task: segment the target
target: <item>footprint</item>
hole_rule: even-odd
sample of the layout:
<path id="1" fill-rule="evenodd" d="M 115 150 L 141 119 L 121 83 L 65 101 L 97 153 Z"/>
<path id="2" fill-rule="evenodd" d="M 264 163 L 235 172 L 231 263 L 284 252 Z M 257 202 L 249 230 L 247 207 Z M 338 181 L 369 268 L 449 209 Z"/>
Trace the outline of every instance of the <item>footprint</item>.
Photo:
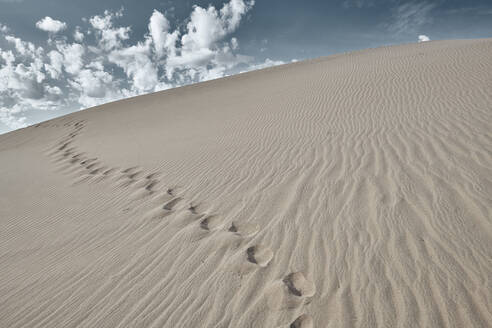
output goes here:
<path id="1" fill-rule="evenodd" d="M 193 214 L 198 214 L 198 210 L 199 204 L 192 202 L 191 202 L 188 208 L 189 211 Z"/>
<path id="2" fill-rule="evenodd" d="M 158 180 L 149 180 L 145 178 L 141 179 L 134 184 L 134 185 L 137 190 L 130 196 L 135 200 L 142 199 L 154 194 L 155 191 L 153 190 L 154 186 L 158 184 Z"/>
<path id="3" fill-rule="evenodd" d="M 153 203 L 158 204 L 166 203 L 173 199 L 174 197 L 165 192 L 157 191 L 156 191 L 154 196 L 151 199 Z"/>
<path id="4" fill-rule="evenodd" d="M 151 180 L 145 187 L 146 190 L 151 192 L 154 186 L 157 185 L 158 181 L 159 180 Z"/>
<path id="5" fill-rule="evenodd" d="M 237 235 L 244 237 L 249 237 L 255 235 L 259 230 L 259 226 L 255 224 L 250 223 L 246 223 L 232 222 L 231 227 L 230 225 L 229 231 L 234 233 Z"/>
<path id="6" fill-rule="evenodd" d="M 81 157 L 85 154 L 83 153 L 76 153 L 78 154 L 74 154 L 71 158 L 70 163 L 73 164 L 77 163 L 78 162 L 83 158 Z"/>
<path id="7" fill-rule="evenodd" d="M 174 228 L 183 229 L 187 229 L 191 235 L 196 236 L 202 236 L 206 237 L 208 235 L 208 231 L 200 229 L 196 229 L 197 224 L 204 218 L 206 217 L 206 214 L 194 214 L 187 211 L 176 211 L 172 223 Z"/>
<path id="8" fill-rule="evenodd" d="M 128 178 L 134 180 L 139 177 L 142 173 L 141 171 L 136 171 L 138 172 L 131 173 L 127 175 Z"/>
<path id="9" fill-rule="evenodd" d="M 175 198 L 170 201 L 163 206 L 163 209 L 170 211 L 173 210 L 174 206 L 183 199 L 180 197 L 176 197 L 178 198 Z"/>
<path id="10" fill-rule="evenodd" d="M 274 282 L 267 290 L 265 294 L 269 308 L 275 310 L 296 308 L 304 304 L 307 299 L 315 294 L 316 290 L 315 286 L 311 281 L 307 280 L 302 272 L 295 272 L 289 274 L 280 281 Z"/>
<path id="11" fill-rule="evenodd" d="M 85 165 L 97 160 L 97 158 L 90 158 L 92 159 L 87 159 L 80 162 L 81 165 Z"/>
<path id="12" fill-rule="evenodd" d="M 103 172 L 103 175 L 109 175 L 115 172 L 113 171 L 116 171 L 116 168 L 110 168 Z"/>
<path id="13" fill-rule="evenodd" d="M 289 292 L 297 296 L 308 297 L 312 297 L 315 293 L 315 287 L 313 283 L 306 279 L 302 272 L 296 272 L 288 275 L 282 280 L 287 287 Z"/>
<path id="14" fill-rule="evenodd" d="M 102 170 L 101 168 L 97 168 L 89 172 L 89 174 L 94 175 L 98 173 Z"/>
<path id="15" fill-rule="evenodd" d="M 138 178 L 143 172 L 139 170 L 138 171 L 139 167 L 137 166 L 133 167 L 132 167 L 122 170 L 120 174 L 119 175 L 118 179 L 128 180 L 132 180 L 132 184 L 134 182 L 136 182 L 136 178 Z"/>
<path id="16" fill-rule="evenodd" d="M 125 174 L 130 174 L 135 172 L 138 168 L 136 165 L 135 167 L 131 167 L 123 170 L 121 172 Z"/>
<path id="17" fill-rule="evenodd" d="M 135 183 L 135 187 L 138 188 L 140 188 L 149 190 L 153 187 L 152 186 L 148 189 L 147 188 L 152 181 L 147 180 L 149 179 L 144 178 L 139 180 Z M 154 186 L 155 184 L 158 181 L 155 181 Z"/>
<path id="18" fill-rule="evenodd" d="M 135 180 L 129 178 L 125 176 L 126 177 L 118 177 L 117 179 L 118 183 L 117 186 L 121 188 L 126 188 L 135 183 Z"/>
<path id="19" fill-rule="evenodd" d="M 153 173 L 149 174 L 145 177 L 147 180 L 151 180 L 157 177 L 158 177 L 159 173 L 155 172 L 157 173 Z"/>
<path id="20" fill-rule="evenodd" d="M 62 144 L 58 149 L 58 151 L 61 151 L 65 149 L 70 143 L 71 142 L 66 142 Z"/>
<path id="21" fill-rule="evenodd" d="M 298 317 L 295 321 L 293 321 L 289 327 L 292 328 L 312 328 L 313 326 L 313 320 L 311 316 L 307 314 L 302 314 L 302 315 Z"/>
<path id="22" fill-rule="evenodd" d="M 72 155 L 75 150 L 74 148 L 68 148 L 70 149 L 65 149 L 64 153 L 63 151 L 63 156 L 66 157 L 70 156 L 71 155 Z"/>
<path id="23" fill-rule="evenodd" d="M 272 259 L 273 257 L 273 253 L 268 247 L 260 245 L 250 246 L 246 251 L 248 261 L 255 264 L 259 265 L 261 267 L 266 267 Z"/>
<path id="24" fill-rule="evenodd" d="M 96 163 L 93 163 L 86 166 L 86 169 L 89 170 L 96 166 L 97 165 L 97 161 Z"/>
<path id="25" fill-rule="evenodd" d="M 200 228 L 207 231 L 216 230 L 219 226 L 219 217 L 215 215 L 208 215 L 200 221 Z"/>
<path id="26" fill-rule="evenodd" d="M 173 212 L 164 210 L 160 207 L 158 207 L 148 212 L 146 216 L 151 220 L 162 219 L 172 214 L 173 214 Z"/>

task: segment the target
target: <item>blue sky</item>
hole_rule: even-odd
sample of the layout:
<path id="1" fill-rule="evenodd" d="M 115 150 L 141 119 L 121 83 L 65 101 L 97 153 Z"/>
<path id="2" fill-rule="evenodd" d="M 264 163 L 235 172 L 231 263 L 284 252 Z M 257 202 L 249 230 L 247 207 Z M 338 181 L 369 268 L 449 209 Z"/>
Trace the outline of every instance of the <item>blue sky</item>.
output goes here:
<path id="1" fill-rule="evenodd" d="M 273 0 L 173 1 L 169 0 L 125 1 L 0 0 L 0 133 L 5 132 L 80 109 L 131 96 L 152 92 L 268 66 L 359 49 L 402 43 L 446 39 L 492 37 L 492 1 L 415 1 L 390 0 L 300 1 Z"/>

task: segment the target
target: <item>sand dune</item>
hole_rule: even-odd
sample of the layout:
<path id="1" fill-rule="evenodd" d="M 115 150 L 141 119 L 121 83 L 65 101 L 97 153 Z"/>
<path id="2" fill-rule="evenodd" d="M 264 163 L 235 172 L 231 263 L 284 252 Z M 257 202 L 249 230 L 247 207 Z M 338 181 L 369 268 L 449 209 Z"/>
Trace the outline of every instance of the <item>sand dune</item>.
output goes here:
<path id="1" fill-rule="evenodd" d="M 0 136 L 0 327 L 454 327 L 492 327 L 492 39 L 430 42 L 366 50 L 266 69 L 107 104 Z"/>

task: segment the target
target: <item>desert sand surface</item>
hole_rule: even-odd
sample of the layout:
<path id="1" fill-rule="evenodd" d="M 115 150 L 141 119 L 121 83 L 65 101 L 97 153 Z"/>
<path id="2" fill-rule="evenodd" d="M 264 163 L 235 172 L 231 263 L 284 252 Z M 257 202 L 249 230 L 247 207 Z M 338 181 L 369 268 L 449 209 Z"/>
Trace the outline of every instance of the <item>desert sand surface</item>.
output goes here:
<path id="1" fill-rule="evenodd" d="M 115 102 L 75 113 L 0 136 L 0 327 L 471 327 L 492 327 L 492 39 L 430 42 L 370 49 L 256 71 Z"/>

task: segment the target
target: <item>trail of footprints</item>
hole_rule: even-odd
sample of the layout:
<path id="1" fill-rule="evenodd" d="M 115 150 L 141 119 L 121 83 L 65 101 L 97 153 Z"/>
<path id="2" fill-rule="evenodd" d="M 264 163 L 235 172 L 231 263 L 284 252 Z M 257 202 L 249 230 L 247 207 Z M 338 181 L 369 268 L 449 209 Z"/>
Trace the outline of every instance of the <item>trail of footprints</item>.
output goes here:
<path id="1" fill-rule="evenodd" d="M 137 167 L 126 168 L 122 170 L 115 167 L 108 167 L 104 165 L 96 158 L 90 158 L 85 153 L 77 151 L 73 144 L 75 139 L 84 129 L 85 121 L 79 121 L 75 123 L 65 123 L 63 127 L 71 127 L 71 131 L 66 135 L 52 148 L 47 150 L 48 155 L 52 158 L 55 163 L 59 164 L 61 169 L 70 173 L 78 173 L 82 176 L 77 182 L 93 181 L 98 182 L 110 177 L 114 179 L 119 187 L 127 188 L 131 185 L 136 187 L 136 191 L 132 195 L 136 198 L 142 198 L 158 193 L 157 187 L 161 184 L 158 178 L 159 173 L 145 173 Z M 297 308 L 304 304 L 308 304 L 316 291 L 314 284 L 306 278 L 302 272 L 292 272 L 279 281 L 274 282 L 270 291 L 265 294 L 270 309 L 276 310 Z M 177 195 L 174 187 L 168 187 L 164 193 L 159 193 L 156 199 L 163 199 L 164 204 L 155 209 L 149 213 L 149 219 L 161 219 L 175 212 L 178 204 L 186 199 Z M 274 253 L 268 246 L 257 244 L 248 247 L 244 252 L 244 260 L 263 269 L 273 260 Z M 212 233 L 221 226 L 220 217 L 216 215 L 199 212 L 197 203 L 189 202 L 187 209 L 191 214 L 196 215 L 199 221 L 198 228 L 208 232 Z M 253 237 L 259 231 L 259 227 L 250 223 L 232 222 L 227 231 L 243 238 Z M 313 318 L 307 314 L 302 314 L 289 325 L 290 328 L 313 328 Z M 46 124 L 41 123 L 35 126 L 40 127 Z"/>

